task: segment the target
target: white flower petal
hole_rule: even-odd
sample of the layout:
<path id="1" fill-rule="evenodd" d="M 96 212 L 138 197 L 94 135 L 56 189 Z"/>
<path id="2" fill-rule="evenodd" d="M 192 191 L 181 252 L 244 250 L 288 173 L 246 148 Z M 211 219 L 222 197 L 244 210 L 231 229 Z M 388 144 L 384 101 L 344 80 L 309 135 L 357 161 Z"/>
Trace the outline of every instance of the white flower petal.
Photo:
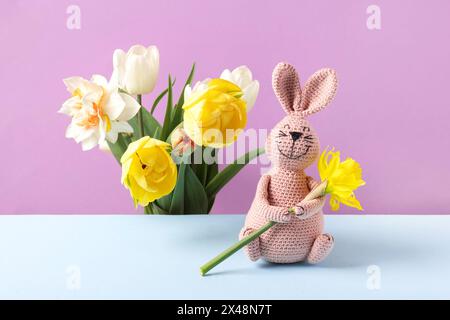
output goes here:
<path id="1" fill-rule="evenodd" d="M 108 128 L 108 124 L 101 118 L 100 117 L 99 125 L 97 129 L 97 133 L 98 141 L 103 141 L 107 138 L 106 137 L 107 132 L 106 132 Z"/>
<path id="2" fill-rule="evenodd" d="M 79 135 L 79 127 L 71 123 L 66 129 L 65 136 L 67 138 L 74 138 Z"/>
<path id="3" fill-rule="evenodd" d="M 129 123 L 125 121 L 115 121 L 117 122 L 113 122 L 112 126 L 114 126 L 118 132 L 123 133 L 133 133 L 133 129 Z"/>
<path id="4" fill-rule="evenodd" d="M 116 143 L 118 136 L 118 132 L 114 126 L 112 125 L 111 124 L 111 129 L 106 134 L 106 139 L 110 142 L 114 144 L 115 143 Z"/>
<path id="5" fill-rule="evenodd" d="M 91 88 L 91 90 L 82 96 L 82 104 L 86 104 L 91 105 L 94 103 L 98 105 L 99 105 L 103 95 L 103 91 L 102 87 L 98 86 L 94 86 L 96 87 Z"/>
<path id="6" fill-rule="evenodd" d="M 92 149 L 98 145 L 98 141 L 97 137 L 93 135 L 93 136 L 90 137 L 82 141 L 82 149 L 83 151 L 87 151 Z"/>
<path id="7" fill-rule="evenodd" d="M 136 95 L 137 94 L 145 94 L 151 92 L 153 88 L 154 82 L 152 75 L 152 68 L 148 60 L 146 55 L 132 55 L 127 57 L 126 64 L 125 63 L 126 70 L 124 79 L 126 91 L 130 94 Z"/>
<path id="8" fill-rule="evenodd" d="M 116 85 L 120 88 L 124 89 L 124 83 L 123 81 L 125 70 L 126 53 L 122 50 L 117 48 L 114 52 L 113 57 L 113 72 L 110 83 Z"/>
<path id="9" fill-rule="evenodd" d="M 122 112 L 117 118 L 117 120 L 122 121 L 127 121 L 134 117 L 137 113 L 139 110 L 141 106 L 134 98 L 127 94 L 123 93 L 119 93 L 120 96 L 123 101 L 125 106 Z"/>
<path id="10" fill-rule="evenodd" d="M 72 131 L 77 135 L 73 137 L 76 142 L 79 143 L 83 141 L 84 140 L 88 139 L 93 136 L 95 136 L 95 130 L 93 129 L 85 129 L 79 126 L 75 125 L 74 125 Z"/>
<path id="11" fill-rule="evenodd" d="M 147 49 L 142 45 L 132 45 L 134 46 L 130 47 L 127 53 L 127 58 L 133 55 L 144 55 L 147 51 Z"/>
<path id="12" fill-rule="evenodd" d="M 113 82 L 118 82 L 120 87 L 128 93 L 133 95 L 150 93 L 154 89 L 159 71 L 159 52 L 156 46 L 150 46 L 147 48 L 141 45 L 135 45 L 130 48 L 126 54 L 121 50 L 116 50 L 113 57 L 114 70 L 112 78 Z"/>
<path id="13" fill-rule="evenodd" d="M 101 75 L 96 74 L 92 76 L 90 81 L 93 83 L 98 85 L 99 86 L 104 87 L 104 88 L 108 86 L 108 82 L 106 78 L 105 77 Z"/>
<path id="14" fill-rule="evenodd" d="M 126 106 L 126 104 L 122 97 L 120 93 L 116 92 L 114 92 L 110 94 L 109 95 L 104 103 L 103 108 L 103 112 L 109 116 L 110 120 L 116 120 L 121 114 L 124 110 Z"/>
<path id="15" fill-rule="evenodd" d="M 110 80 L 107 86 L 107 91 L 110 92 L 116 92 L 118 91 L 120 87 L 119 82 L 119 73 L 117 70 L 113 70 Z"/>
<path id="16" fill-rule="evenodd" d="M 62 106 L 58 111 L 58 113 L 62 113 L 71 116 L 77 111 L 81 108 L 81 101 L 78 96 L 74 96 L 64 102 Z"/>
<path id="17" fill-rule="evenodd" d="M 228 69 L 226 69 L 221 73 L 220 78 L 234 83 L 232 74 L 230 70 Z"/>
<path id="18" fill-rule="evenodd" d="M 247 66 L 240 66 L 236 68 L 231 72 L 232 74 L 233 82 L 240 87 L 243 88 L 250 84 L 252 80 L 252 74 L 250 70 Z"/>
<path id="19" fill-rule="evenodd" d="M 247 87 L 243 89 L 243 93 L 244 93 L 242 98 L 246 101 L 247 105 L 247 113 L 251 110 L 255 103 L 259 92 L 259 83 L 257 80 L 253 80 Z"/>
<path id="20" fill-rule="evenodd" d="M 85 80 L 81 77 L 77 77 L 71 77 L 63 79 L 63 81 L 66 87 L 70 93 L 72 93 L 78 88 L 82 86 Z"/>
<path id="21" fill-rule="evenodd" d="M 116 49 L 113 54 L 113 67 L 116 68 L 123 68 L 126 57 L 126 53 L 121 49 Z"/>
<path id="22" fill-rule="evenodd" d="M 152 64 L 156 69 L 156 75 L 158 75 L 159 67 L 159 51 L 157 46 L 151 46 L 147 48 L 147 52 L 150 57 L 150 61 Z"/>
<path id="23" fill-rule="evenodd" d="M 184 101 L 186 102 L 188 100 L 192 93 L 192 89 L 190 85 L 186 85 L 184 92 Z"/>
<path id="24" fill-rule="evenodd" d="M 105 152 L 108 153 L 112 153 L 106 140 L 99 142 L 99 148 L 100 150 Z"/>
<path id="25" fill-rule="evenodd" d="M 115 121 L 111 123 L 111 130 L 106 133 L 106 137 L 108 141 L 112 143 L 116 143 L 118 136 L 119 133 L 133 133 L 133 128 L 127 122 L 123 121 Z"/>

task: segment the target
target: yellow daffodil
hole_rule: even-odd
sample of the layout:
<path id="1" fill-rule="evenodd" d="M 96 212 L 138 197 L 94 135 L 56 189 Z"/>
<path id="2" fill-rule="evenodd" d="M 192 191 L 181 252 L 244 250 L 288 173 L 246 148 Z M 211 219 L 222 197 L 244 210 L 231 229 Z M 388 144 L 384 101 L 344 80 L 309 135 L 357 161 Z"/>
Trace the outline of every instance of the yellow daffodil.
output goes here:
<path id="1" fill-rule="evenodd" d="M 218 148 L 228 145 L 234 142 L 245 126 L 247 121 L 246 101 L 243 98 L 243 93 L 240 87 L 228 80 L 218 79 L 209 79 L 197 84 L 192 91 L 188 89 L 186 95 L 186 99 L 183 106 L 184 112 L 184 129 L 189 136 L 197 145 Z"/>
<path id="2" fill-rule="evenodd" d="M 321 155 L 318 164 L 318 168 L 321 180 L 327 182 L 325 192 L 325 194 L 330 194 L 330 205 L 332 210 L 335 211 L 339 209 L 340 203 L 362 210 L 361 204 L 356 198 L 353 191 L 366 183 L 362 179 L 362 170 L 358 162 L 350 158 L 348 158 L 342 162 L 340 160 L 340 152 L 332 150 L 328 151 L 326 148 Z"/>
<path id="3" fill-rule="evenodd" d="M 135 206 L 140 205 L 144 207 L 150 203 L 168 194 L 174 189 L 177 178 L 177 168 L 168 151 L 170 145 L 162 141 L 145 136 L 137 141 L 130 143 L 126 151 L 121 158 L 122 170 L 122 184 L 129 190 L 131 195 L 134 200 Z"/>

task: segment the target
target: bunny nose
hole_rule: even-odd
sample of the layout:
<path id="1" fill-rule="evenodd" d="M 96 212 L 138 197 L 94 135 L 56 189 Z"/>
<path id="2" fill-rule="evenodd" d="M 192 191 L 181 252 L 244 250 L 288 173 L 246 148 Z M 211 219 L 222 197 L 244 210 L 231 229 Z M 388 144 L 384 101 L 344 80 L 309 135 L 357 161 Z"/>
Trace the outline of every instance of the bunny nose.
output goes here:
<path id="1" fill-rule="evenodd" d="M 302 134 L 301 132 L 290 132 L 290 134 L 292 138 L 292 139 L 294 142 L 300 138 Z"/>

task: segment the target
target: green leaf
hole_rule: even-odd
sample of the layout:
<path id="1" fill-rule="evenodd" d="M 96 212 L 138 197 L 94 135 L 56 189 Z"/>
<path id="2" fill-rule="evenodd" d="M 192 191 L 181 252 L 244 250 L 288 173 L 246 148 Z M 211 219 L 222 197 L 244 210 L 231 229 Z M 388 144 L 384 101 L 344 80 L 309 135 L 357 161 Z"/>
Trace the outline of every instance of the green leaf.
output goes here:
<path id="1" fill-rule="evenodd" d="M 169 214 L 208 214 L 208 199 L 203 186 L 191 168 L 189 164 L 181 163 L 179 167 L 177 183 L 172 194 Z"/>
<path id="2" fill-rule="evenodd" d="M 154 214 L 152 207 L 152 204 L 151 203 L 149 204 L 148 205 L 144 207 L 144 213 L 147 214 Z"/>
<path id="3" fill-rule="evenodd" d="M 203 186 L 189 165 L 185 165 L 185 183 L 184 190 L 185 188 L 184 199 L 184 214 L 207 214 L 208 210 L 208 198 L 206 194 L 205 190 Z"/>
<path id="4" fill-rule="evenodd" d="M 197 147 L 194 151 L 191 156 L 191 167 L 197 176 L 205 187 L 209 181 L 217 174 L 218 169 L 217 160 L 216 149 L 208 147 Z M 206 164 L 204 157 L 210 157 L 215 158 L 214 164 L 209 161 Z M 200 159 L 201 163 L 195 163 L 199 161 Z"/>
<path id="5" fill-rule="evenodd" d="M 128 146 L 131 141 L 130 138 L 123 136 L 125 135 L 119 134 L 116 143 L 112 143 L 108 141 L 107 142 L 110 149 L 112 153 L 120 165 L 120 160 L 122 156 L 126 150 Z"/>
<path id="6" fill-rule="evenodd" d="M 160 140 L 165 141 L 169 135 L 171 131 L 171 116 L 173 104 L 173 99 L 172 84 L 171 77 L 169 74 L 168 86 L 168 90 L 167 105 L 163 124 L 160 137 Z"/>
<path id="7" fill-rule="evenodd" d="M 211 153 L 214 158 L 215 156 L 215 161 L 213 164 L 209 165 L 208 166 L 207 173 L 206 186 L 212 179 L 216 178 L 215 177 L 218 173 L 217 151 L 217 150 L 215 148 Z M 208 198 L 208 213 L 210 213 L 215 201 L 215 196 L 213 196 Z"/>
<path id="8" fill-rule="evenodd" d="M 156 108 L 159 103 L 164 97 L 167 93 L 169 89 L 167 88 L 162 92 L 161 92 L 155 100 L 152 106 L 150 113 L 153 114 Z M 172 83 L 172 87 L 173 87 L 176 81 L 175 79 Z"/>
<path id="9" fill-rule="evenodd" d="M 210 198 L 209 197 L 208 204 L 208 213 L 210 213 L 214 204 L 215 200 L 215 196 L 214 196 Z"/>
<path id="10" fill-rule="evenodd" d="M 218 173 L 217 149 L 213 149 L 211 152 L 212 157 L 216 158 L 215 159 L 214 163 L 210 164 L 207 169 L 207 173 L 206 186 Z"/>
<path id="11" fill-rule="evenodd" d="M 156 202 L 153 202 L 148 205 L 151 206 L 151 210 L 153 214 L 168 214 L 168 211 L 164 209 Z"/>
<path id="12" fill-rule="evenodd" d="M 171 118 L 172 122 L 172 130 L 180 123 L 182 122 L 183 118 L 183 109 L 182 109 L 184 102 L 184 95 L 185 89 L 187 85 L 191 85 L 195 72 L 195 64 L 194 62 L 191 69 L 187 79 L 180 94 L 180 96 L 172 112 Z"/>
<path id="13" fill-rule="evenodd" d="M 239 172 L 242 168 L 252 160 L 263 153 L 264 153 L 264 148 L 260 148 L 251 151 L 239 158 L 233 163 L 229 165 L 219 173 L 207 184 L 206 189 L 207 196 L 211 199 L 213 197 Z"/>
<path id="14" fill-rule="evenodd" d="M 160 131 L 161 131 L 161 127 L 158 127 L 155 131 L 153 137 L 153 138 L 158 139 L 159 139 Z"/>
<path id="15" fill-rule="evenodd" d="M 183 214 L 184 212 L 184 205 L 185 183 L 185 174 L 186 164 L 182 163 L 181 163 L 179 167 L 178 174 L 177 182 L 175 188 L 173 192 L 172 200 L 170 208 L 169 213 L 174 214 Z"/>
<path id="16" fill-rule="evenodd" d="M 204 187 L 206 185 L 207 169 L 207 165 L 204 163 L 193 163 L 190 165 L 192 170 L 195 174 Z"/>
<path id="17" fill-rule="evenodd" d="M 158 208 L 159 209 L 163 210 L 166 214 L 169 213 L 172 200 L 173 191 L 171 193 L 159 199 L 158 199 L 154 202 L 153 202 Z"/>
<path id="18" fill-rule="evenodd" d="M 155 137 L 155 133 L 156 133 L 161 130 L 161 126 L 157 120 L 143 107 L 141 107 L 143 119 L 144 127 L 144 135 L 146 136 Z M 133 141 L 137 140 L 138 135 L 135 134 L 138 133 L 140 129 L 139 128 L 138 117 L 137 115 L 128 121 L 134 130 Z"/>

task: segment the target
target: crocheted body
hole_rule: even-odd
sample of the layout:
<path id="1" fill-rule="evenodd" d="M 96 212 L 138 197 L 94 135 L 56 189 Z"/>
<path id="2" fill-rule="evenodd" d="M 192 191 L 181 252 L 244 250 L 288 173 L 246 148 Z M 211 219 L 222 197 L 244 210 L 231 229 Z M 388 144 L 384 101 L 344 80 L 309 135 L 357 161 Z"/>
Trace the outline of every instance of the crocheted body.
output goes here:
<path id="1" fill-rule="evenodd" d="M 279 121 L 271 131 L 266 140 L 266 153 L 272 164 L 272 169 L 271 173 L 260 178 L 253 203 L 247 216 L 245 224 L 239 235 L 240 240 L 254 232 L 270 221 L 277 222 L 274 226 L 247 245 L 245 250 L 251 261 L 255 261 L 261 258 L 271 262 L 280 263 L 292 263 L 304 260 L 312 264 L 318 263 L 327 257 L 333 248 L 334 240 L 330 234 L 322 234 L 323 226 L 323 217 L 322 208 L 325 202 L 325 196 L 305 200 L 306 195 L 319 184 L 305 175 L 304 170 L 314 163 L 320 152 L 319 138 L 305 117 L 323 109 L 333 99 L 337 86 L 337 82 L 334 70 L 328 69 L 321 69 L 312 75 L 302 90 L 297 72 L 294 67 L 286 63 L 278 63 L 273 72 L 272 79 L 273 89 L 283 109 L 287 113 L 285 117 Z"/>
<path id="2" fill-rule="evenodd" d="M 306 219 L 298 219 L 292 215 L 291 219 L 285 223 L 279 223 L 259 237 L 259 245 L 261 257 L 268 261 L 278 263 L 292 263 L 305 260 L 310 252 L 315 239 L 322 233 L 323 227 L 323 214 L 321 210 L 312 216 Z M 270 182 L 268 188 L 268 200 L 271 205 L 279 207 L 295 207 L 310 191 L 308 184 L 308 180 L 304 172 L 283 171 L 275 173 L 270 176 Z M 267 223 L 268 219 L 260 212 L 260 203 L 258 199 L 255 199 L 246 218 L 245 224 L 245 228 L 258 229 Z"/>

